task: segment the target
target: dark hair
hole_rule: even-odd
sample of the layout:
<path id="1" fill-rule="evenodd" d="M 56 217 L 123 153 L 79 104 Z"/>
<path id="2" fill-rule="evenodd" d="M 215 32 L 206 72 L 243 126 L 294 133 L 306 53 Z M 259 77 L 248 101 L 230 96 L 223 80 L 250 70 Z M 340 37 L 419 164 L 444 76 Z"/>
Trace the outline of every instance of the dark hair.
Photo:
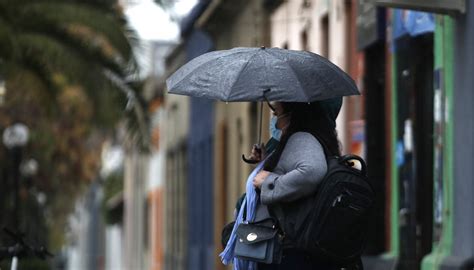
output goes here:
<path id="1" fill-rule="evenodd" d="M 290 113 L 290 122 L 285 133 L 282 136 L 279 144 L 271 156 L 266 161 L 263 168 L 268 171 L 273 171 L 276 166 L 285 147 L 291 135 L 297 132 L 307 132 L 313 135 L 322 145 L 326 146 L 327 156 L 336 156 L 340 155 L 339 141 L 338 140 L 334 122 L 322 108 L 318 102 L 306 103 L 298 103 L 282 102 L 283 113 Z"/>

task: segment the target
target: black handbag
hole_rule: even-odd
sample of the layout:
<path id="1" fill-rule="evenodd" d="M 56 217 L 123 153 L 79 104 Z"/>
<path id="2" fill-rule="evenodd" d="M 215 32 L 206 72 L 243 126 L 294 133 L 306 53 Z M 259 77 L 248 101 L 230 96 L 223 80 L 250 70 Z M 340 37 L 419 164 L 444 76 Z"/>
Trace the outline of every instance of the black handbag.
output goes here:
<path id="1" fill-rule="evenodd" d="M 274 263 L 280 263 L 282 256 L 282 250 L 283 234 L 281 234 L 275 219 L 271 218 L 269 218 L 256 222 L 246 222 L 239 224 L 239 225 L 236 231 L 237 239 L 234 251 L 235 256 L 241 259 L 263 263 L 269 264 Z"/>

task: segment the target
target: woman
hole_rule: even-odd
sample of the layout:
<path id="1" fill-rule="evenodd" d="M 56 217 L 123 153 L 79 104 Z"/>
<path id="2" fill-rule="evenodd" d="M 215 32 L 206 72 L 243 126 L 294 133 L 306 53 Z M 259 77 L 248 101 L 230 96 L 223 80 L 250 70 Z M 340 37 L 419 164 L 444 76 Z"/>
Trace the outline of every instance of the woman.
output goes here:
<path id="1" fill-rule="evenodd" d="M 294 201 L 314 193 L 319 183 L 325 175 L 327 170 L 326 156 L 322 144 L 326 147 L 327 155 L 340 155 L 339 144 L 335 127 L 335 118 L 338 114 L 332 115 L 319 102 L 309 103 L 274 103 L 274 116 L 276 128 L 281 131 L 280 142 L 275 150 L 266 160 L 261 171 L 257 173 L 253 180 L 254 187 L 260 190 L 260 208 L 267 206 L 270 210 L 275 207 L 284 207 Z M 283 244 L 283 257 L 280 264 L 258 264 L 258 270 L 277 269 L 298 269 L 302 270 L 311 269 L 323 269 L 328 270 L 340 268 L 315 260 L 303 251 L 292 248 L 292 240 L 286 237 Z"/>

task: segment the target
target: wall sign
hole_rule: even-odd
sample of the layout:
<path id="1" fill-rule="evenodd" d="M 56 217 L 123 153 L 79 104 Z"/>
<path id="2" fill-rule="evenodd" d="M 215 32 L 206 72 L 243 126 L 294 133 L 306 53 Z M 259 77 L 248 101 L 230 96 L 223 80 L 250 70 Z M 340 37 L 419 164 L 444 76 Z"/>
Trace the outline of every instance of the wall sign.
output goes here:
<path id="1" fill-rule="evenodd" d="M 369 0 L 378 6 L 393 7 L 391 8 L 410 9 L 415 10 L 426 11 L 436 13 L 446 14 L 459 13 L 464 13 L 466 6 L 466 0 Z"/>

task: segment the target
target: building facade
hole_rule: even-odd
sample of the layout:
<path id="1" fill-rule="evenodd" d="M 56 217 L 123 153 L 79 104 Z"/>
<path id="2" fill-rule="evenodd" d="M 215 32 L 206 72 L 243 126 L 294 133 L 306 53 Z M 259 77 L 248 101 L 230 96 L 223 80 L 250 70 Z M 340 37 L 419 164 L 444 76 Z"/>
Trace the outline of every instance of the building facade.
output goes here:
<path id="1" fill-rule="evenodd" d="M 474 6 L 468 1 L 429 1 L 430 5 L 416 1 L 390 0 L 354 1 L 333 0 L 239 1 L 203 1 L 184 27 L 183 42 L 167 58 L 167 76 L 191 59 L 208 51 L 243 46 L 271 46 L 299 50 L 308 50 L 325 56 L 351 75 L 359 86 L 362 96 L 346 98 L 337 125 L 344 153 L 356 153 L 367 160 L 369 177 L 378 195 L 376 207 L 369 226 L 370 233 L 364 258 L 365 269 L 472 269 L 474 249 L 472 198 L 473 188 L 472 173 L 473 142 L 472 107 L 473 68 L 474 38 L 472 31 Z M 166 124 L 165 132 L 166 168 L 164 187 L 164 269 L 224 269 L 217 255 L 222 251 L 220 237 L 223 226 L 232 220 L 236 201 L 244 191 L 245 179 L 252 168 L 241 161 L 241 155 L 249 152 L 257 137 L 259 105 L 250 103 L 227 103 L 166 95 L 164 101 Z M 270 113 L 265 109 L 263 116 L 263 139 L 268 138 L 267 124 Z"/>
<path id="2" fill-rule="evenodd" d="M 455 165 L 456 159 L 462 163 L 467 158 L 465 149 L 472 149 L 472 139 L 467 131 L 471 126 L 466 124 L 466 117 L 471 112 L 464 110 L 462 114 L 456 109 L 470 96 L 465 87 L 472 84 L 470 78 L 459 76 L 473 65 L 463 59 L 472 59 L 472 53 L 466 48 L 472 48 L 471 33 L 466 31 L 472 20 L 472 7 L 469 1 L 454 1 L 450 2 L 434 1 L 415 3 L 394 0 L 390 1 L 375 1 L 359 4 L 358 18 L 360 17 L 357 34 L 364 38 L 357 43 L 364 56 L 364 84 L 366 88 L 366 122 L 371 124 L 369 111 L 377 108 L 375 99 L 384 100 L 385 136 L 385 186 L 381 209 L 385 209 L 385 218 L 377 218 L 377 224 L 384 224 L 385 232 L 384 241 L 375 244 L 373 252 L 365 260 L 367 269 L 472 269 L 472 231 L 465 226 L 472 226 L 472 206 L 469 210 L 464 202 L 459 201 L 459 196 L 466 198 L 466 192 L 472 192 L 472 181 L 465 178 L 470 172 L 466 167 Z M 366 127 L 367 139 L 367 152 L 370 153 L 371 136 L 378 134 L 371 126 Z M 375 78 L 385 78 L 384 83 L 376 83 Z M 458 148 L 466 142 L 470 145 L 466 148 Z M 380 87 L 385 89 L 378 94 Z M 378 6 L 367 7 L 373 3 Z M 382 69 L 386 76 L 380 75 Z"/>

